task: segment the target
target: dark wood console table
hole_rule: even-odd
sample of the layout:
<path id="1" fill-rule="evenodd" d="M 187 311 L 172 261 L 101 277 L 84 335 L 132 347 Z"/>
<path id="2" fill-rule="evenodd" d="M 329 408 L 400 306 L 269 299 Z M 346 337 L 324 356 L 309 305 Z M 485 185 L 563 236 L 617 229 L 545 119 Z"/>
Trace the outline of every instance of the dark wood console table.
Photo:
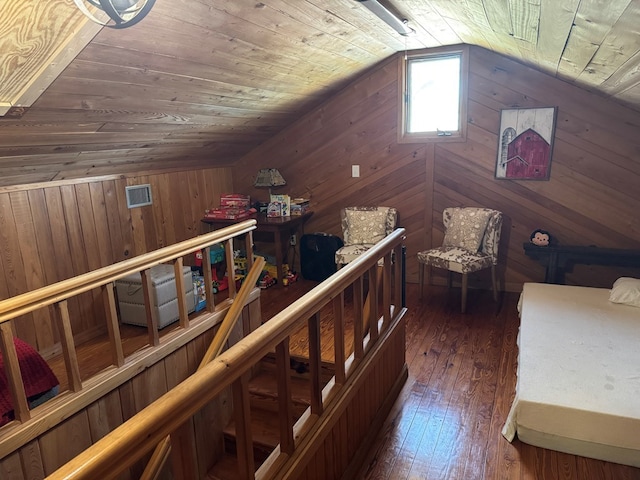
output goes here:
<path id="1" fill-rule="evenodd" d="M 289 243 L 291 235 L 296 235 L 298 244 L 303 233 L 303 224 L 312 216 L 313 212 L 309 211 L 301 215 L 285 217 L 268 217 L 262 213 L 249 218 L 257 220 L 256 228 L 255 232 L 264 232 L 272 235 L 273 241 L 275 248 L 276 267 L 280 278 L 278 279 L 280 283 L 283 273 L 282 265 L 287 262 L 287 253 L 290 243 Z M 249 219 L 247 218 L 240 220 L 216 219 L 211 219 L 203 218 L 202 222 L 209 225 L 211 229 L 221 228 L 235 223 Z M 295 268 L 292 264 L 290 268 Z"/>
<path id="2" fill-rule="evenodd" d="M 526 241 L 523 245 L 525 254 L 546 267 L 545 278 L 545 283 L 564 283 L 564 274 L 571 271 L 573 265 L 580 264 L 631 267 L 640 267 L 640 250 L 603 248 L 592 246 L 567 246 L 555 245 L 540 247 Z"/>

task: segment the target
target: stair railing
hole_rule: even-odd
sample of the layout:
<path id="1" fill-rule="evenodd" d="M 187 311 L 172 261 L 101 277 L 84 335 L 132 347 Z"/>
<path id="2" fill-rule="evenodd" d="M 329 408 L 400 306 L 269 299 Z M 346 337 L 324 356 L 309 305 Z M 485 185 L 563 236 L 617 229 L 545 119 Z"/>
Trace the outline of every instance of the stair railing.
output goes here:
<path id="1" fill-rule="evenodd" d="M 199 370 L 221 353 L 231 333 L 237 322 L 241 317 L 242 310 L 249 297 L 251 291 L 255 286 L 266 263 L 264 257 L 257 257 L 254 261 L 252 266 L 232 304 L 201 361 L 198 367 Z M 141 480 L 155 480 L 160 477 L 161 470 L 165 463 L 169 455 L 171 448 L 171 436 L 167 436 L 157 445 L 140 479 Z"/>
<path id="2" fill-rule="evenodd" d="M 206 285 L 212 285 L 210 246 L 220 243 L 225 244 L 225 254 L 230 278 L 233 278 L 234 253 L 234 239 L 243 237 L 245 251 L 252 252 L 252 232 L 256 224 L 256 220 L 248 220 L 105 267 L 0 301 L 0 352 L 4 358 L 6 376 L 13 403 L 16 422 L 12 425 L 6 426 L 0 434 L 0 458 L 4 457 L 52 427 L 57 422 L 64 420 L 106 393 L 103 386 L 109 382 L 103 375 L 99 382 L 81 378 L 68 304 L 68 300 L 95 289 L 101 291 L 107 322 L 112 366 L 116 368 L 111 373 L 115 376 L 126 367 L 116 308 L 115 281 L 138 271 L 141 275 L 149 341 L 151 347 L 159 346 L 158 320 L 153 305 L 152 288 L 149 268 L 162 263 L 173 263 L 174 269 L 180 328 L 188 330 L 190 325 L 183 274 L 184 256 L 203 250 L 203 268 Z M 63 392 L 46 403 L 56 403 L 55 421 L 44 413 L 36 414 L 30 409 L 26 396 L 17 354 L 13 341 L 15 329 L 13 322 L 20 316 L 52 306 L 57 313 L 56 318 L 69 388 L 70 392 Z M 216 308 L 212 289 L 205 289 L 206 301 L 205 312 L 201 312 L 198 319 L 214 312 Z M 230 281 L 227 306 L 231 306 L 236 293 L 235 282 Z M 250 254 L 247 260 L 249 269 L 254 262 Z M 38 407 L 35 411 L 42 411 L 42 407 Z"/>
<path id="3" fill-rule="evenodd" d="M 362 380 L 362 368 L 368 358 L 383 349 L 392 332 L 397 332 L 406 310 L 402 304 L 404 284 L 402 276 L 404 229 L 399 228 L 367 252 L 296 301 L 154 402 L 49 476 L 50 480 L 107 479 L 115 477 L 147 453 L 218 395 L 231 385 L 238 439 L 237 446 L 238 466 L 241 479 L 284 478 L 303 467 L 300 459 L 322 435 L 321 426 L 330 421 L 325 414 L 336 410 L 353 395 L 354 382 Z M 248 381 L 253 368 L 268 354 L 275 351 L 277 361 L 280 431 L 280 445 L 256 473 L 253 468 L 252 443 L 248 394 Z M 311 405 L 306 414 L 294 424 L 289 369 L 289 337 L 306 324 L 308 328 Z M 321 379 L 320 330 L 321 311 L 327 304 L 332 304 L 335 318 L 335 378 L 323 388 Z M 346 359 L 344 349 L 344 293 L 349 288 L 353 288 L 354 306 L 354 353 Z M 406 379 L 406 365 L 404 361 L 404 333 L 394 339 L 399 358 L 394 359 Z M 365 278 L 368 278 L 371 301 L 367 322 L 363 317 Z M 383 260 L 381 275 L 382 293 L 379 298 L 376 286 L 379 260 Z M 392 383 L 404 382 L 404 378 L 388 379 Z M 183 472 L 174 472 L 175 478 L 182 478 Z M 363 324 L 368 324 L 368 333 L 363 332 Z"/>

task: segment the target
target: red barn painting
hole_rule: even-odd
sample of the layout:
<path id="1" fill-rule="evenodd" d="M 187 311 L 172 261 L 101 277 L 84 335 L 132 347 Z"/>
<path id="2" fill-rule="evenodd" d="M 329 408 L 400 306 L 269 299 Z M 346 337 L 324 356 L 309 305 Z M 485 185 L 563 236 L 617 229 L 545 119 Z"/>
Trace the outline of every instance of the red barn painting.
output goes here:
<path id="1" fill-rule="evenodd" d="M 552 107 L 524 109 L 506 109 L 501 111 L 501 124 L 498 156 L 496 166 L 496 178 L 522 180 L 548 180 L 550 175 L 550 167 L 553 135 L 555 127 L 556 108 Z"/>
<path id="2" fill-rule="evenodd" d="M 523 178 L 527 179 L 544 178 L 548 178 L 548 172 L 550 153 L 550 145 L 542 136 L 532 129 L 527 129 L 508 144 L 506 163 L 506 178 Z"/>

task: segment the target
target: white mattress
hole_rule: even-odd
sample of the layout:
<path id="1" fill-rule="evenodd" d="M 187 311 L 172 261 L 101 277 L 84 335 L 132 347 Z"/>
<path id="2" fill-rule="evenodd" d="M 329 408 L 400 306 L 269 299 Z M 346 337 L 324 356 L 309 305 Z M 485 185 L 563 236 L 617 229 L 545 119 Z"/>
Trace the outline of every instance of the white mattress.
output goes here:
<path id="1" fill-rule="evenodd" d="M 558 285 L 526 283 L 519 302 L 521 322 L 518 338 L 519 351 L 516 395 L 502 433 L 511 442 L 516 435 L 525 443 L 575 454 L 640 467 L 640 308 L 610 303 L 608 299 L 610 291 L 606 289 Z"/>

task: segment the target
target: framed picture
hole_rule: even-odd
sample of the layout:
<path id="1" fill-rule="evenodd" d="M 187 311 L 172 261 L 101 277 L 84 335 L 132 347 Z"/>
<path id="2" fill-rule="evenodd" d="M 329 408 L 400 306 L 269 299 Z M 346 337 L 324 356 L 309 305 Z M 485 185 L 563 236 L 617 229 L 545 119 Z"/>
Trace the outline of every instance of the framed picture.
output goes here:
<path id="1" fill-rule="evenodd" d="M 557 108 L 552 106 L 542 108 L 527 108 L 505 109 L 501 110 L 501 115 L 498 150 L 495 174 L 495 179 L 536 180 L 546 180 L 550 179 L 550 173 Z"/>

